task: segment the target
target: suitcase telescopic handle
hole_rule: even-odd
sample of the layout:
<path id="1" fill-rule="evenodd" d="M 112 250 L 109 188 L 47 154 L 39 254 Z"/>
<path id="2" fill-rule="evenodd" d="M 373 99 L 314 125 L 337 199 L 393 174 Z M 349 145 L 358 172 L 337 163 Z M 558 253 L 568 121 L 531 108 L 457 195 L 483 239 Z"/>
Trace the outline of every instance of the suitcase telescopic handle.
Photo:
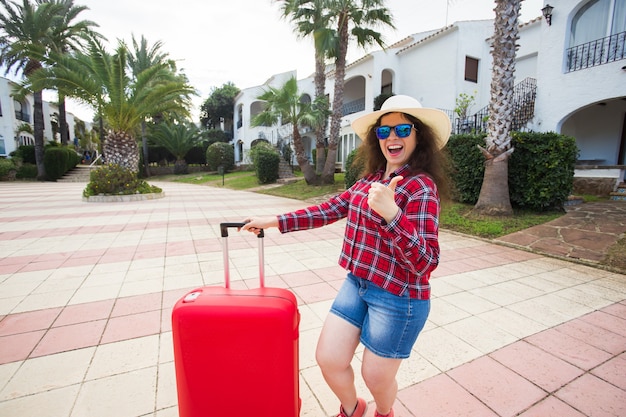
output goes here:
<path id="1" fill-rule="evenodd" d="M 228 228 L 240 228 L 242 227 L 247 223 L 243 222 L 223 222 L 225 223 L 220 223 L 221 236 L 224 238 L 229 236 L 228 233 Z M 262 238 L 264 237 L 264 233 L 263 229 L 260 229 L 260 233 L 258 234 L 258 238 Z"/>
<path id="2" fill-rule="evenodd" d="M 220 223 L 220 227 L 223 244 L 224 273 L 225 283 L 225 288 L 230 288 L 229 258 L 228 243 L 228 228 L 242 228 L 247 223 L 241 222 L 226 222 L 224 223 Z M 264 246 L 263 242 L 264 232 L 262 228 L 257 236 L 259 239 L 259 280 L 261 289 L 265 286 L 264 259 Z"/>

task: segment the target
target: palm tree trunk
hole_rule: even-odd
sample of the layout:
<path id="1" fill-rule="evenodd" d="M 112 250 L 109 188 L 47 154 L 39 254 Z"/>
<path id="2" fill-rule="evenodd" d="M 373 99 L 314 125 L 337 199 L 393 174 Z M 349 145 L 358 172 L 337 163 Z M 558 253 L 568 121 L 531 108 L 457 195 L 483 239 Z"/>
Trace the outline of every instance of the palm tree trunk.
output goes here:
<path id="1" fill-rule="evenodd" d="M 149 150 L 147 141 L 146 130 L 146 124 L 145 120 L 143 120 L 141 126 L 142 142 L 142 146 L 144 166 L 144 173 L 146 177 L 150 177 L 149 160 Z"/>
<path id="2" fill-rule="evenodd" d="M 330 184 L 334 183 L 335 162 L 337 157 L 337 149 L 340 131 L 340 124 L 343 113 L 344 83 L 347 51 L 349 38 L 348 33 L 348 19 L 340 16 L 338 19 L 340 23 L 338 36 L 339 38 L 339 46 L 335 62 L 335 76 L 334 93 L 330 129 L 327 158 L 321 180 L 322 184 Z"/>
<path id="3" fill-rule="evenodd" d="M 67 121 L 67 117 L 65 97 L 59 93 L 58 97 L 59 103 L 58 102 L 59 112 L 59 125 L 61 140 L 61 144 L 66 147 L 70 141 L 69 128 Z"/>
<path id="4" fill-rule="evenodd" d="M 47 178 L 44 162 L 44 127 L 43 106 L 42 91 L 36 91 L 33 93 L 34 101 L 34 109 L 33 113 L 34 121 L 35 156 L 37 171 L 37 181 L 45 181 Z"/>
<path id="5" fill-rule="evenodd" d="M 477 214 L 496 215 L 513 215 L 510 200 L 508 182 L 508 161 L 513 149 L 511 145 L 511 125 L 513 114 L 513 102 L 516 47 L 516 43 L 519 37 L 519 26 L 518 22 L 521 0 L 496 0 L 494 27 L 494 35 L 492 39 L 492 47 L 493 65 L 490 102 L 489 106 L 488 135 L 486 139 L 486 147 L 481 149 L 487 160 L 480 194 L 474 209 Z"/>
<path id="6" fill-rule="evenodd" d="M 326 125 L 316 128 L 316 173 L 320 174 L 323 172 L 326 161 L 326 152 L 325 133 Z M 325 93 L 325 69 L 324 56 L 316 53 L 316 63 L 315 61 L 316 69 L 314 78 L 315 86 L 315 94 L 316 98 L 323 97 Z"/>
<path id="7" fill-rule="evenodd" d="M 318 182 L 318 178 L 313 167 L 306 156 L 304 148 L 297 126 L 295 126 L 293 130 L 293 134 L 296 160 L 304 176 L 306 183 L 310 185 L 316 184 Z"/>
<path id="8" fill-rule="evenodd" d="M 134 138 L 126 132 L 120 132 L 110 131 L 107 135 L 103 147 L 104 156 L 107 163 L 115 164 L 123 167 L 137 174 L 138 170 L 139 156 L 137 143 Z"/>
<path id="9" fill-rule="evenodd" d="M 497 216 L 512 215 L 512 209 L 509 195 L 508 176 L 508 164 L 509 154 L 503 154 L 496 158 L 488 159 L 485 164 L 485 169 L 483 181 L 478 200 L 473 210 L 475 212 L 482 215 L 493 216 Z"/>

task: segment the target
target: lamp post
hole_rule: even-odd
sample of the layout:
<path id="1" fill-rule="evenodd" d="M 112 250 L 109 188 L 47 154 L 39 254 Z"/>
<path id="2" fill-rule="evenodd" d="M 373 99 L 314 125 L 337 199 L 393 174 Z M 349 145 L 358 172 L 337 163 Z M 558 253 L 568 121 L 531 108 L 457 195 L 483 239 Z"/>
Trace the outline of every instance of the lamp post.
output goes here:
<path id="1" fill-rule="evenodd" d="M 548 25 L 551 26 L 552 12 L 554 8 L 555 7 L 548 5 L 550 4 L 546 4 L 541 10 L 544 17 L 545 18 Z"/>

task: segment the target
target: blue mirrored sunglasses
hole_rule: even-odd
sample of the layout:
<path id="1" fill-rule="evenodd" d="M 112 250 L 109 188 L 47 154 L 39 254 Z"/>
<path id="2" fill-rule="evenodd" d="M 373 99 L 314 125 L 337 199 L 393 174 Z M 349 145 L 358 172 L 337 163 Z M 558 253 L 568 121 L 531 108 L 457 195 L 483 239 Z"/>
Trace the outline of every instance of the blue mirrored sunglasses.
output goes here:
<path id="1" fill-rule="evenodd" d="M 380 140 L 384 140 L 389 137 L 392 129 L 394 130 L 395 134 L 398 138 L 406 138 L 411 134 L 411 130 L 415 127 L 411 124 L 399 124 L 395 126 L 380 126 L 375 129 L 377 138 Z"/>

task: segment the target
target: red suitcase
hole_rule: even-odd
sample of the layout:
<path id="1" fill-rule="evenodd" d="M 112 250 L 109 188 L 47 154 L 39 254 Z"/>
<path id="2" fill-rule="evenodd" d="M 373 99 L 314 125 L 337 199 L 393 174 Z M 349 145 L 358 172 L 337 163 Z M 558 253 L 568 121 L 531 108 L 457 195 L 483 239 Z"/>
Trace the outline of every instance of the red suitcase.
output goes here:
<path id="1" fill-rule="evenodd" d="M 228 227 L 241 227 L 244 223 L 221 223 L 220 227 L 224 249 L 225 287 L 203 287 L 190 292 L 175 304 L 172 314 L 172 323 L 179 417 L 246 416 L 269 417 L 298 417 L 300 408 L 299 389 L 298 331 L 299 315 L 296 298 L 288 289 L 264 287 L 264 276 L 263 231 L 259 236 L 259 258 L 260 288 L 245 290 L 230 290 L 228 248 Z"/>

